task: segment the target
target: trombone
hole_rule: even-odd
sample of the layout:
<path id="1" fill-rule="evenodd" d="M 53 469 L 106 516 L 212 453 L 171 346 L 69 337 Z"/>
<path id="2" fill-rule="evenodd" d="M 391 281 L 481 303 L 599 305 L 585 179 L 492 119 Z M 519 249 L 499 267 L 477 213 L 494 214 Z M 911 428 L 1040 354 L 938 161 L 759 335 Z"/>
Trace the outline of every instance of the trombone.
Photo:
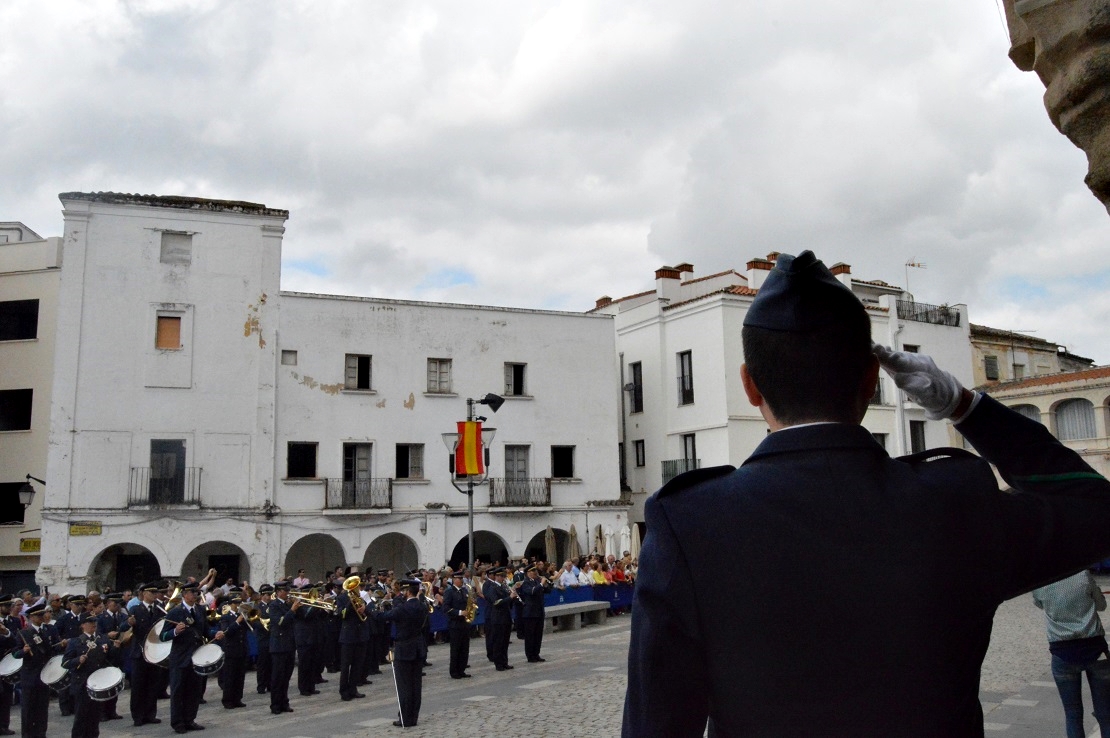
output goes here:
<path id="1" fill-rule="evenodd" d="M 314 607 L 332 613 L 336 613 L 336 606 L 334 601 L 327 600 L 320 598 L 317 588 L 313 588 L 306 595 L 298 594 L 291 594 L 290 599 L 297 602 L 300 602 L 302 606 Z"/>

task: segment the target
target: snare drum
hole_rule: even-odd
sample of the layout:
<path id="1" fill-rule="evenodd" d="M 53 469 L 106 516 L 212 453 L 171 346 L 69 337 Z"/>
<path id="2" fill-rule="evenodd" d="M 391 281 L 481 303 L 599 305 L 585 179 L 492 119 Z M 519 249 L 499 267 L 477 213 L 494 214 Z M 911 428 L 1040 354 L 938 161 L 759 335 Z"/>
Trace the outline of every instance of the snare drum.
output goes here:
<path id="1" fill-rule="evenodd" d="M 143 659 L 153 665 L 168 669 L 168 661 L 172 647 L 172 641 L 162 642 L 159 637 L 167 621 L 161 619 L 150 629 L 143 647 Z"/>
<path id="2" fill-rule="evenodd" d="M 40 676 L 41 681 L 54 691 L 59 693 L 68 687 L 71 676 L 71 672 L 62 666 L 63 655 L 55 655 L 46 664 L 41 671 Z"/>
<path id="3" fill-rule="evenodd" d="M 99 669 L 90 674 L 86 683 L 86 688 L 88 695 L 92 700 L 100 702 L 107 701 L 119 695 L 123 691 L 124 675 L 121 669 L 111 666 L 107 666 Z"/>
<path id="4" fill-rule="evenodd" d="M 9 653 L 0 660 L 0 679 L 9 684 L 15 684 L 20 680 L 19 672 L 23 664 L 22 659 L 18 659 Z"/>
<path id="5" fill-rule="evenodd" d="M 193 669 L 198 674 L 202 676 L 208 676 L 214 674 L 219 671 L 223 664 L 225 656 L 221 647 L 214 643 L 209 643 L 201 646 L 193 653 L 192 658 Z"/>

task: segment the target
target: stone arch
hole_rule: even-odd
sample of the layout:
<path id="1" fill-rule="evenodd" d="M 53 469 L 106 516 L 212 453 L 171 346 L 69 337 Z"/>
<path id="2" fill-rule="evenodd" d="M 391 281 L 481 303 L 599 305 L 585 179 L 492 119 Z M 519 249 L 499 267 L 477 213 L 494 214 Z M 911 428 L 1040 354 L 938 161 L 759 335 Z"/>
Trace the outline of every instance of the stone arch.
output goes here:
<path id="1" fill-rule="evenodd" d="M 535 556 L 539 560 L 549 561 L 545 538 L 546 527 L 532 537 L 525 548 L 524 556 L 529 557 Z M 568 547 L 569 535 L 567 531 L 559 528 L 553 528 L 555 539 L 555 558 L 549 560 L 559 566 L 568 558 Z"/>
<path id="2" fill-rule="evenodd" d="M 134 589 L 136 584 L 162 579 L 161 564 L 156 556 L 144 546 L 133 543 L 121 543 L 108 546 L 93 557 L 87 573 L 86 586 L 89 591 L 95 590 L 101 592 Z"/>
<path id="3" fill-rule="evenodd" d="M 395 532 L 389 532 L 374 539 L 368 547 L 362 561 L 363 571 L 382 569 L 391 569 L 399 576 L 420 564 L 418 547 L 413 539 L 403 533 Z"/>
<path id="4" fill-rule="evenodd" d="M 474 530 L 474 543 L 475 559 L 487 563 L 499 561 L 503 564 L 507 563 L 509 555 L 506 543 L 498 534 L 485 530 Z M 468 536 L 464 535 L 458 542 L 452 552 L 449 562 L 453 568 L 458 567 L 467 561 L 468 553 Z"/>
<path id="5" fill-rule="evenodd" d="M 1069 398 L 1056 403 L 1053 409 L 1055 419 L 1056 435 L 1061 440 L 1080 440 L 1093 438 L 1097 436 L 1094 407 L 1090 401 L 1084 398 Z"/>
<path id="6" fill-rule="evenodd" d="M 182 564 L 181 578 L 194 577 L 199 581 L 205 577 L 210 568 L 215 568 L 218 572 L 214 583 L 221 586 L 229 577 L 237 583 L 249 581 L 251 576 L 249 558 L 245 552 L 238 545 L 224 541 L 208 541 L 194 548 L 185 558 Z"/>
<path id="7" fill-rule="evenodd" d="M 290 548 L 286 556 L 284 570 L 280 575 L 295 578 L 299 569 L 304 569 L 308 578 L 315 582 L 333 572 L 336 566 L 347 566 L 346 555 L 340 542 L 332 536 L 324 533 L 313 533 L 298 539 Z"/>

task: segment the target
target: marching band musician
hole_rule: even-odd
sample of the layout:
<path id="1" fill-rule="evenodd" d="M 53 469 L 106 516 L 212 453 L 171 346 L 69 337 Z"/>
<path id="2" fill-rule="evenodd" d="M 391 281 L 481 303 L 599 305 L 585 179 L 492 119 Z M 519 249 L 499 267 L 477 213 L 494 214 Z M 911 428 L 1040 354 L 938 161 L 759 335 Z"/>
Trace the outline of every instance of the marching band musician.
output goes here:
<path id="1" fill-rule="evenodd" d="M 66 643 L 81 636 L 80 619 L 85 609 L 86 599 L 84 595 L 76 594 L 63 598 L 63 604 L 68 609 L 59 616 L 56 625 L 60 638 Z M 74 700 L 70 690 L 64 690 L 58 696 L 59 707 L 62 716 L 74 715 Z"/>
<path id="2" fill-rule="evenodd" d="M 205 678 L 194 671 L 192 661 L 193 653 L 204 643 L 207 630 L 207 617 L 205 608 L 198 604 L 199 587 L 194 581 L 181 586 L 182 602 L 167 613 L 167 626 L 162 629 L 160 636 L 162 641 L 172 641 L 172 647 L 169 657 L 171 724 L 175 731 L 182 734 L 192 730 L 204 730 L 195 720 L 205 685 Z M 216 633 L 215 640 L 222 640 L 224 633 Z"/>
<path id="3" fill-rule="evenodd" d="M 105 609 L 97 615 L 97 634 L 103 636 L 112 641 L 118 646 L 121 633 L 130 627 L 124 619 L 122 626 L 120 621 L 122 612 L 120 606 L 122 599 L 122 593 L 113 592 L 105 595 Z M 118 695 L 102 703 L 102 712 L 103 720 L 113 720 L 122 718 L 117 711 Z M 122 650 L 117 648 L 112 653 L 110 665 L 122 668 Z"/>
<path id="4" fill-rule="evenodd" d="M 250 627 L 246 616 L 239 607 L 243 604 L 243 589 L 237 586 L 231 586 L 227 596 L 229 607 L 219 620 L 219 628 L 223 636 L 220 643 L 224 653 L 224 663 L 220 671 L 220 681 L 222 689 L 222 703 L 225 710 L 246 707 L 243 699 L 247 654 L 248 656 L 247 632 Z"/>
<path id="5" fill-rule="evenodd" d="M 274 715 L 293 711 L 288 700 L 288 685 L 293 672 L 296 643 L 294 631 L 294 622 L 302 617 L 300 600 L 296 600 L 290 605 L 286 603 L 291 585 L 287 580 L 273 584 L 275 597 L 269 605 L 271 677 L 270 686 L 270 710 Z"/>
<path id="6" fill-rule="evenodd" d="M 399 719 L 392 724 L 398 727 L 414 727 L 418 724 L 422 689 L 422 665 L 426 659 L 427 645 L 424 635 L 424 627 L 428 617 L 427 606 L 421 594 L 421 581 L 417 579 L 402 580 L 406 600 L 388 611 L 375 613 L 374 618 L 384 623 L 393 623 L 396 627 L 393 662 L 399 706 Z"/>
<path id="7" fill-rule="evenodd" d="M 521 618 L 521 628 L 524 638 L 525 654 L 529 663 L 545 662 L 540 653 L 544 627 L 544 596 L 552 590 L 552 584 L 545 578 L 540 577 L 536 565 L 532 564 L 525 571 L 527 577 L 519 586 L 518 594 L 522 603 Z"/>
<path id="8" fill-rule="evenodd" d="M 28 738 L 46 738 L 50 692 L 48 687 L 41 679 L 41 671 L 49 659 L 64 648 L 53 627 L 46 627 L 43 622 L 46 605 L 41 601 L 25 611 L 29 622 L 27 627 L 15 634 L 15 647 L 12 653 L 14 657 L 24 661 L 20 670 L 22 735 Z"/>
<path id="9" fill-rule="evenodd" d="M 268 693 L 270 689 L 271 673 L 270 638 L 268 630 L 264 624 L 261 629 L 256 631 L 256 637 L 258 653 L 256 663 L 256 691 L 260 694 Z M 264 621 L 269 621 L 270 616 L 269 607 L 274 591 L 273 585 L 267 583 L 260 586 L 258 593 L 259 599 L 257 605 L 260 617 L 260 624 Z"/>
<path id="10" fill-rule="evenodd" d="M 385 626 L 376 620 L 370 618 L 369 625 L 369 642 L 366 663 L 367 668 L 365 672 L 367 676 L 382 674 L 380 666 L 386 662 L 386 658 L 389 648 L 389 636 Z M 384 602 L 388 595 L 388 569 L 378 569 L 376 582 L 370 582 L 365 591 L 364 600 L 372 612 L 379 608 L 373 601 L 373 595 L 377 596 L 380 602 Z"/>
<path id="11" fill-rule="evenodd" d="M 518 596 L 515 590 L 505 586 L 506 567 L 496 567 L 488 572 L 493 578 L 486 579 L 484 596 L 489 606 L 486 612 L 487 656 L 495 665 L 498 671 L 513 669 L 512 665 L 508 664 L 508 647 L 512 629 L 512 619 L 511 608 Z"/>
<path id="12" fill-rule="evenodd" d="M 96 636 L 97 618 L 90 613 L 83 613 L 77 618 L 82 635 L 69 640 L 63 659 L 62 665 L 71 671 L 69 691 L 74 703 L 74 718 L 70 738 L 98 738 L 101 713 L 100 704 L 92 699 L 86 688 L 88 677 L 98 669 L 108 665 L 109 655 L 117 647 L 104 636 Z"/>
<path id="13" fill-rule="evenodd" d="M 456 679 L 468 678 L 472 676 L 464 672 L 468 666 L 470 631 L 470 624 L 466 618 L 469 601 L 469 590 L 463 583 L 466 574 L 463 570 L 453 571 L 451 583 L 443 595 L 443 608 L 447 614 L 450 655 L 449 673 L 451 678 Z"/>
<path id="14" fill-rule="evenodd" d="M 364 670 L 364 661 L 367 656 L 370 635 L 366 620 L 368 620 L 365 604 L 358 592 L 352 593 L 342 590 L 337 599 L 337 615 L 341 622 L 339 638 L 340 660 L 339 691 L 342 701 L 366 697 L 356 689 Z"/>
<path id="15" fill-rule="evenodd" d="M 6 653 L 15 646 L 15 634 L 20 628 L 19 620 L 11 615 L 13 595 L 3 593 L 0 597 L 0 652 Z M 4 680 L 0 680 L 0 735 L 14 735 L 14 731 L 10 729 L 10 714 L 15 686 Z"/>
<path id="16" fill-rule="evenodd" d="M 141 601 L 130 608 L 128 621 L 133 631 L 130 647 L 132 672 L 131 679 L 130 712 L 136 728 L 146 724 L 157 724 L 162 722 L 157 716 L 157 698 L 160 691 L 160 680 L 162 669 L 147 662 L 142 654 L 149 632 L 154 625 L 165 617 L 165 612 L 157 602 L 157 594 L 161 587 L 159 583 L 139 584 L 139 596 Z"/>
<path id="17" fill-rule="evenodd" d="M 299 693 L 303 696 L 312 696 L 320 693 L 316 688 L 315 663 L 320 651 L 321 644 L 317 641 L 315 623 L 325 614 L 317 607 L 307 607 L 294 622 L 294 636 L 296 647 L 296 663 L 298 686 Z M 308 591 L 299 591 L 299 596 L 308 596 Z"/>

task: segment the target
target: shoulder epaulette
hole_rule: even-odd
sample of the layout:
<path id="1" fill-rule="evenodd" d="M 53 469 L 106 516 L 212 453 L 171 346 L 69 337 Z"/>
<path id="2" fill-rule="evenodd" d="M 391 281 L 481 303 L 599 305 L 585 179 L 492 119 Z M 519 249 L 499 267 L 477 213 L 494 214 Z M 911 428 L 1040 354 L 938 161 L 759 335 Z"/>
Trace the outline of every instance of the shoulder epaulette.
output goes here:
<path id="1" fill-rule="evenodd" d="M 671 495 L 709 480 L 729 474 L 735 471 L 735 467 L 728 465 L 718 466 L 692 470 L 678 475 L 661 488 L 658 493 L 658 498 Z"/>
<path id="2" fill-rule="evenodd" d="M 980 457 L 964 449 L 952 447 L 943 447 L 924 451 L 909 455 L 894 458 L 897 461 L 914 465 L 948 459 L 957 459 L 985 461 Z"/>

